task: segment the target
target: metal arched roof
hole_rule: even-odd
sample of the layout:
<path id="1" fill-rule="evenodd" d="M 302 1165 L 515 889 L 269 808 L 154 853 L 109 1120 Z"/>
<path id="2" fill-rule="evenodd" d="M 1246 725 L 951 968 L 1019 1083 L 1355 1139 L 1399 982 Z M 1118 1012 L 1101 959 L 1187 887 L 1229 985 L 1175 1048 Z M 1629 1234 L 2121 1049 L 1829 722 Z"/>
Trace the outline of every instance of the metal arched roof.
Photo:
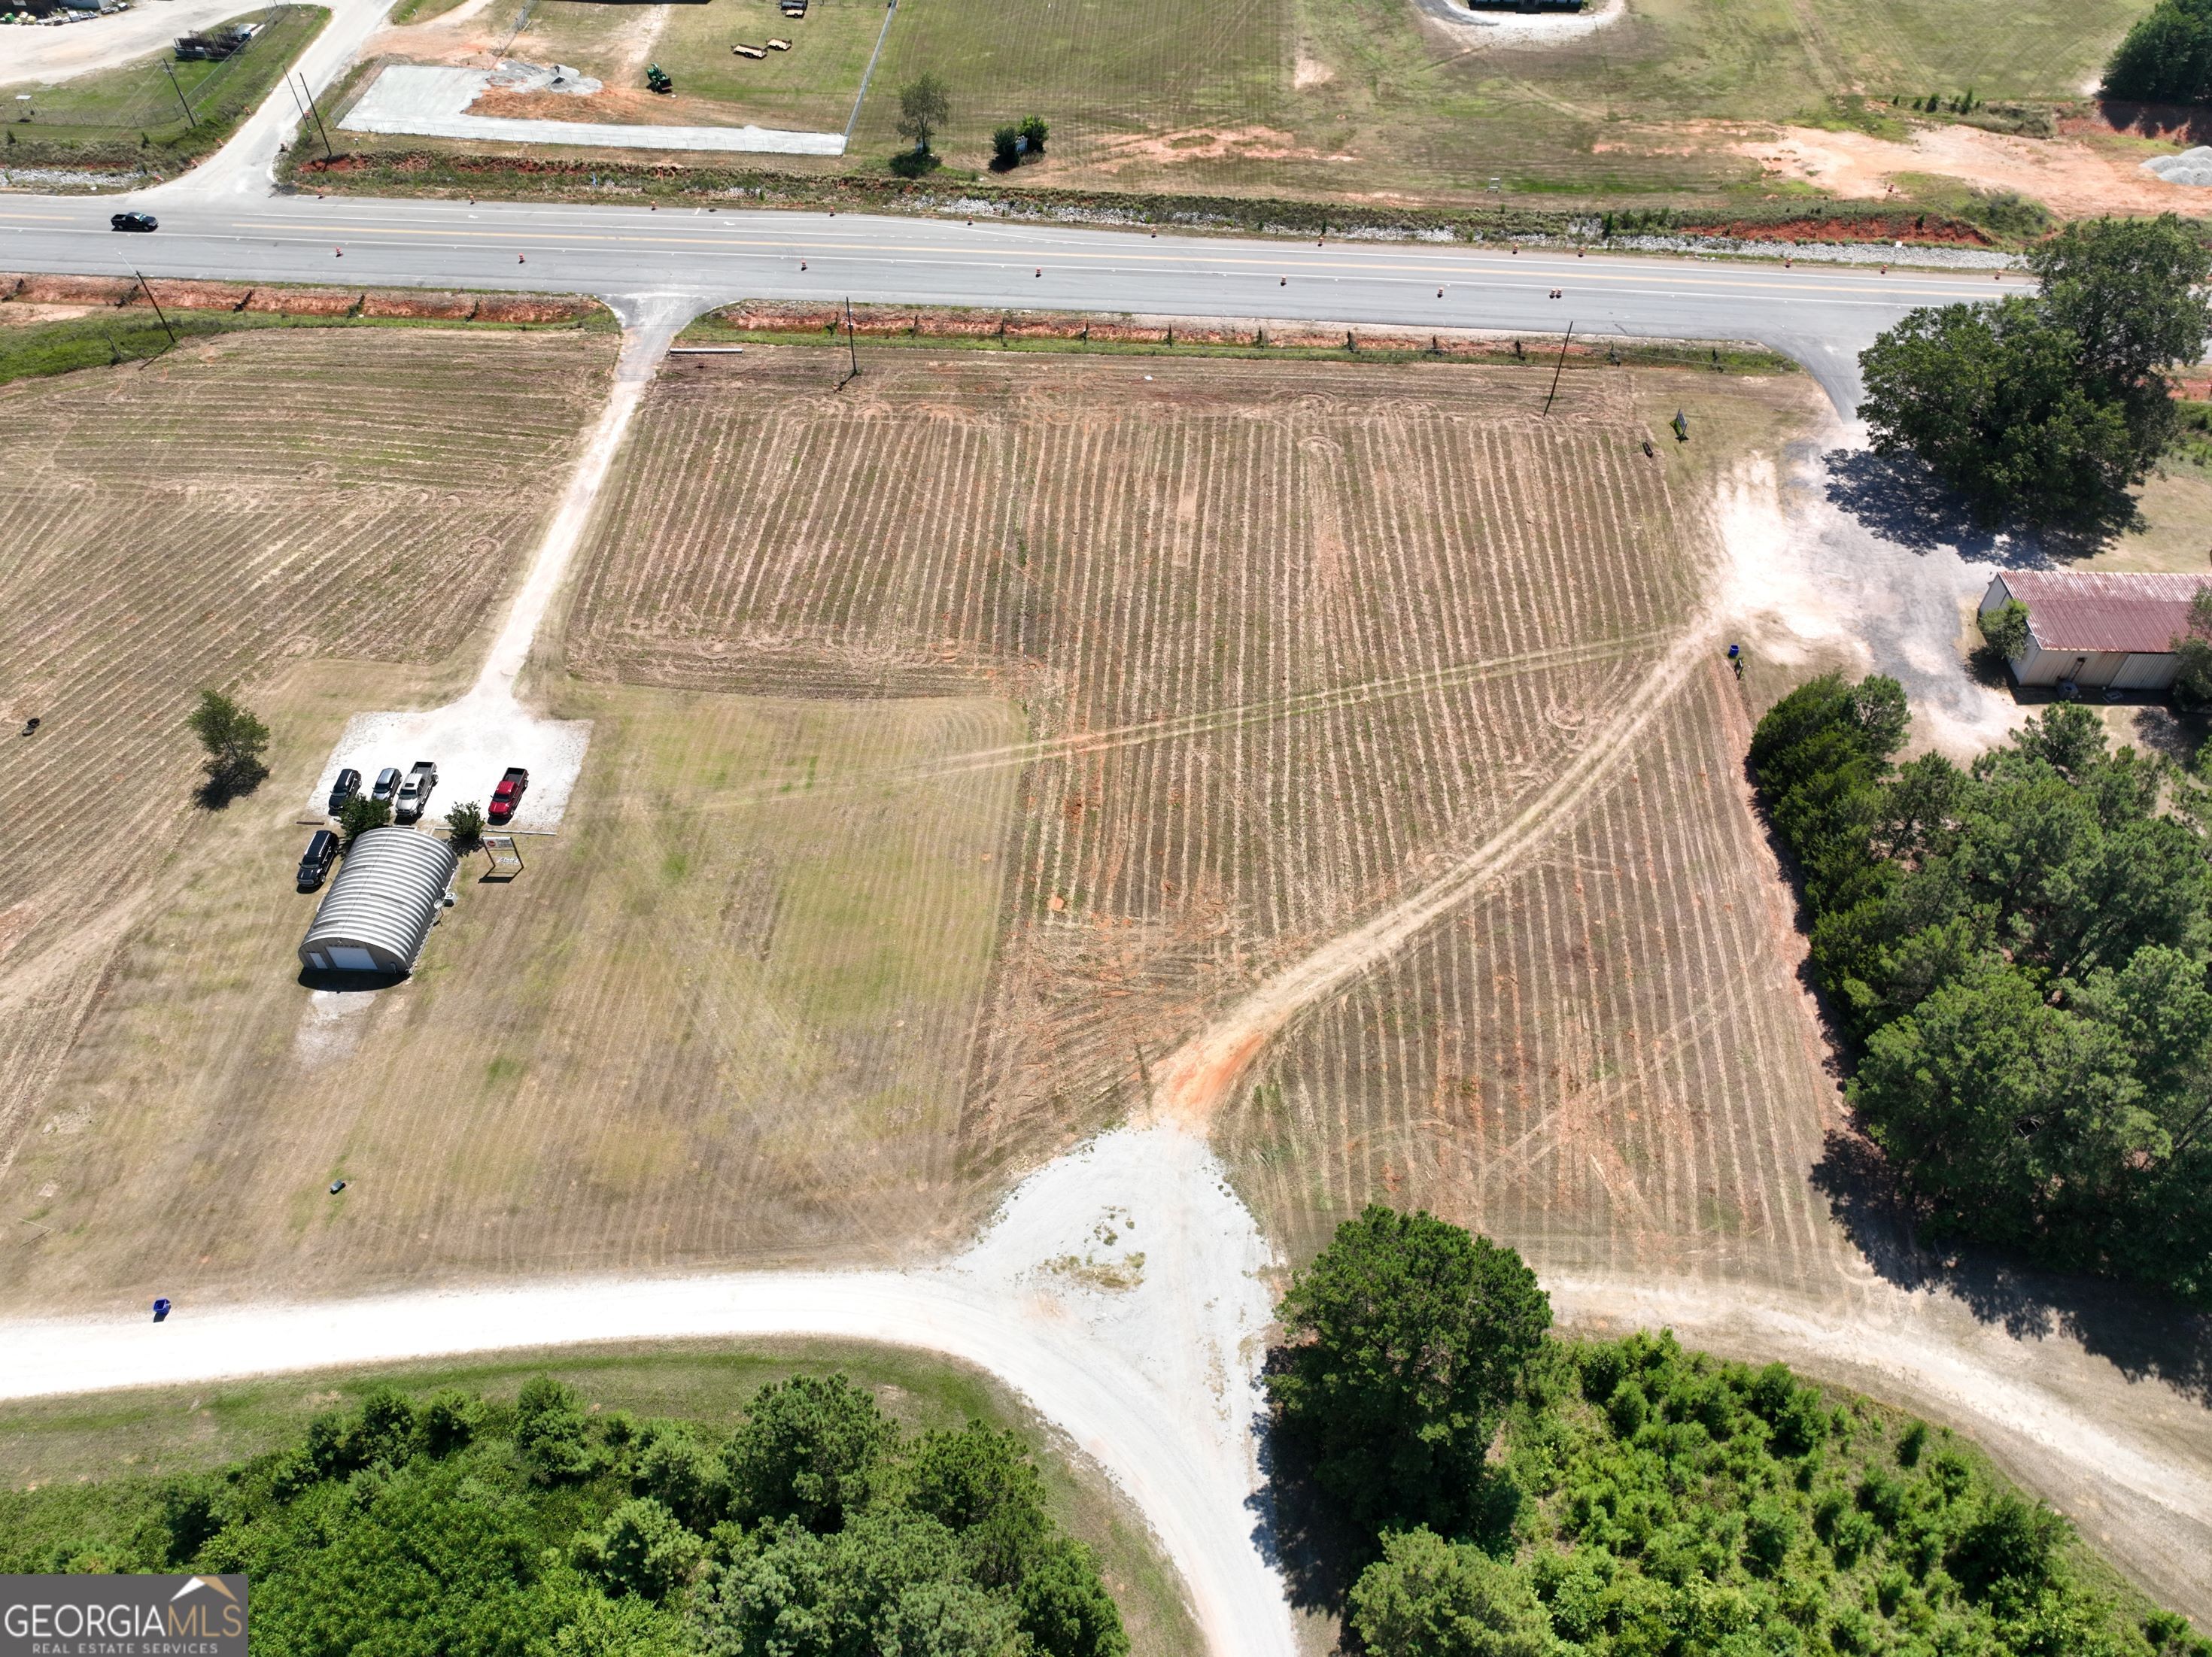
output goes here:
<path id="1" fill-rule="evenodd" d="M 434 920 L 459 859 L 448 843 L 404 827 L 386 827 L 364 831 L 351 843 L 300 948 L 303 963 L 317 967 L 311 952 L 336 961 L 335 950 L 366 951 L 375 958 L 377 971 L 410 971 Z"/>

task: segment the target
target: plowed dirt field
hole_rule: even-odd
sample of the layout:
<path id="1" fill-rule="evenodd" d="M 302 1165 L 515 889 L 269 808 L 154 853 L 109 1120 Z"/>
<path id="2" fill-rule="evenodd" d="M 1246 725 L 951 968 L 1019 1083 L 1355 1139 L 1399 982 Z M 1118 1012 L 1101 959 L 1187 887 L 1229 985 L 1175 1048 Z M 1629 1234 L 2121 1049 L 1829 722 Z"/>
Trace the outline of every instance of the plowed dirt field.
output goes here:
<path id="1" fill-rule="evenodd" d="M 683 364 L 653 391 L 580 595 L 569 665 L 586 677 L 842 699 L 990 693 L 1020 703 L 1031 740 L 956 761 L 1021 776 L 999 955 L 961 1112 L 962 1175 L 982 1189 L 1146 1102 L 1157 1062 L 1253 984 L 1402 898 L 1498 832 L 1632 708 L 1654 725 L 1575 795 L 1582 826 L 1492 883 L 1347 998 L 1317 1010 L 1237 1089 L 1222 1131 L 1248 1191 L 1297 1253 L 1367 1197 L 1417 1198 L 1577 1263 L 1667 1234 L 1674 1253 L 1818 1249 L 1803 1168 L 1820 1140 L 1822 1083 L 1768 939 L 1763 863 L 1722 725 L 1736 689 L 1690 672 L 1656 714 L 1641 702 L 1655 668 L 1689 637 L 1715 540 L 1707 483 L 1722 454 L 1794 417 L 1798 387 L 1609 371 L 1571 374 L 1547 418 L 1541 375 L 1477 367 L 1008 359 L 978 354 L 882 362 L 839 392 L 825 354 L 796 350 Z M 1701 444 L 1641 448 L 1688 387 L 1699 399 Z"/>

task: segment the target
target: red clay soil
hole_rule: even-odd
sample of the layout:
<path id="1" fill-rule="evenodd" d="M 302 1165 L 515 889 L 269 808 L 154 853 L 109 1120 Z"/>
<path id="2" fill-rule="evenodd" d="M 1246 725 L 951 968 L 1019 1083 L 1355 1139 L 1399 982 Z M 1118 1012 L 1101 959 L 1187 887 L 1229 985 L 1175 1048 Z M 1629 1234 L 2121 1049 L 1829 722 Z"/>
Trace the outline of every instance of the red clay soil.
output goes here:
<path id="1" fill-rule="evenodd" d="M 11 299 L 26 303 L 98 305 L 120 306 L 129 301 L 139 287 L 133 279 L 86 276 L 34 275 L 21 277 Z"/>
<path id="2" fill-rule="evenodd" d="M 2092 105 L 2079 112 L 2060 115 L 2057 124 L 2061 135 L 2076 137 L 2121 133 L 2136 137 L 2166 139 L 2198 146 L 2212 142 L 2212 111 L 2201 106 L 2136 103 L 2112 100 Z"/>
<path id="3" fill-rule="evenodd" d="M 586 320 L 601 311 L 597 301 L 589 298 L 511 294 L 485 294 L 477 299 L 473 319 L 481 322 L 497 322 L 513 324 L 544 324 Z"/>
<path id="4" fill-rule="evenodd" d="M 362 289 L 257 289 L 242 307 L 248 312 L 310 316 L 340 317 L 355 315 L 363 298 Z"/>
<path id="5" fill-rule="evenodd" d="M 1845 220 L 1825 217 L 1774 222 L 1723 221 L 1683 226 L 1680 234 L 1732 238 L 1750 241 L 1778 242 L 1861 243 L 1873 241 L 1902 241 L 1909 245 L 1993 246 L 1991 239 L 1976 227 L 1939 217 L 1931 222 L 1929 215 L 1899 214 L 1893 216 L 1874 216 Z"/>
<path id="6" fill-rule="evenodd" d="M 364 296 L 360 314 L 365 317 L 460 320 L 470 319 L 477 310 L 477 296 L 466 294 L 430 292 L 418 293 L 370 293 Z"/>
<path id="7" fill-rule="evenodd" d="M 957 311 L 858 305 L 848 313 L 853 331 L 860 336 L 922 337 L 1084 340 L 1115 343 L 1231 345 L 1337 350 L 1346 349 L 1437 353 L 1448 356 L 1493 359 L 1516 355 L 1512 340 L 1468 334 L 1416 334 L 1370 327 L 1324 328 L 1297 324 L 1176 325 L 1093 317 L 1074 313 Z M 713 319 L 725 328 L 776 334 L 842 333 L 849 318 L 844 307 L 755 300 L 720 309 Z M 1595 347 L 1575 346 L 1571 355 L 1587 355 Z"/>
<path id="8" fill-rule="evenodd" d="M 156 302 L 163 307 L 203 311 L 238 312 L 246 307 L 255 290 L 249 286 L 214 282 L 164 279 L 152 284 L 151 299 L 143 286 L 135 286 L 125 304 L 143 307 Z"/>
<path id="9" fill-rule="evenodd" d="M 263 288 L 220 282 L 162 279 L 153 283 L 150 300 L 144 285 L 127 278 L 0 273 L 0 302 L 23 306 L 146 307 L 156 302 L 166 309 L 200 312 L 244 312 L 307 318 L 369 318 L 541 325 L 585 320 L 599 313 L 598 302 L 587 297 L 536 294 L 476 294 L 457 291 Z"/>

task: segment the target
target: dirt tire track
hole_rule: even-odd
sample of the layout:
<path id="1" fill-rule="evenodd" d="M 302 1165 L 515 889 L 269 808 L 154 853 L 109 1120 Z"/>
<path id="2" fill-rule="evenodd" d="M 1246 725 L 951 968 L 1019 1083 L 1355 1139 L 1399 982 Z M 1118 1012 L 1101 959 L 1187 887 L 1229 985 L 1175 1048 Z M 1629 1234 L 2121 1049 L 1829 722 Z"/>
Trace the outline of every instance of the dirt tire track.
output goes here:
<path id="1" fill-rule="evenodd" d="M 1276 974 L 1157 1066 L 1146 1120 L 1200 1126 L 1221 1106 L 1265 1046 L 1306 1008 L 1318 1004 L 1388 958 L 1487 881 L 1504 877 L 1571 822 L 1632 751 L 1631 745 L 1693 673 L 1713 628 L 1702 622 L 1669 649 L 1628 697 L 1629 711 L 1583 748 L 1561 772 L 1488 838 L 1429 884 Z"/>

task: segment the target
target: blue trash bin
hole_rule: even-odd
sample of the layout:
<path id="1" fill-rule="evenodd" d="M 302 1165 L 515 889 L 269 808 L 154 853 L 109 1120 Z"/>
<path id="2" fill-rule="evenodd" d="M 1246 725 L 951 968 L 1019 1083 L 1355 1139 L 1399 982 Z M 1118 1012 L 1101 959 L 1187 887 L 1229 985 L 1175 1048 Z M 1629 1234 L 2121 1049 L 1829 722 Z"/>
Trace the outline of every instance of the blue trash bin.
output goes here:
<path id="1" fill-rule="evenodd" d="M 164 1321 L 172 1309 L 172 1302 L 167 1297 L 157 1297 L 152 1302 L 153 1320 L 156 1324 Z"/>

